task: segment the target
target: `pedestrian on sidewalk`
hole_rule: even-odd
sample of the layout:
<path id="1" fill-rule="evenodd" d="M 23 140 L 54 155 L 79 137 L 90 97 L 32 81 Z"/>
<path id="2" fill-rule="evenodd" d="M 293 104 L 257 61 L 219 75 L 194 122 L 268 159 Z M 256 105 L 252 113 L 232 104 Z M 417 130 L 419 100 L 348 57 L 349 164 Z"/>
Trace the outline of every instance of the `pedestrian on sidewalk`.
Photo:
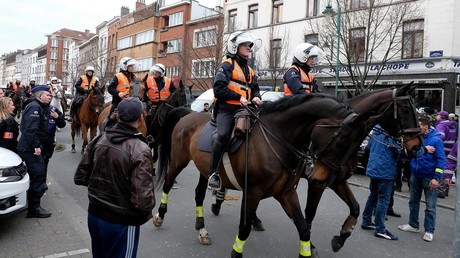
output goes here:
<path id="1" fill-rule="evenodd" d="M 398 238 L 385 228 L 385 218 L 390 201 L 391 194 L 393 189 L 398 159 L 400 151 L 396 142 L 379 125 L 377 125 L 367 146 L 365 147 L 369 149 L 369 160 L 367 165 L 366 174 L 370 179 L 369 187 L 370 191 L 363 214 L 363 221 L 361 225 L 362 229 L 375 229 L 374 235 L 377 237 L 389 240 L 398 240 Z M 375 210 L 375 214 L 374 223 L 372 223 L 372 216 Z"/>
<path id="2" fill-rule="evenodd" d="M 111 257 L 127 257 L 132 258 L 137 256 L 140 231 L 140 226 L 151 218 L 151 212 L 155 205 L 153 174 L 152 166 L 153 162 L 151 151 L 144 137 L 136 129 L 143 119 L 143 106 L 140 100 L 131 97 L 122 100 L 118 105 L 118 121 L 115 125 L 96 137 L 89 145 L 76 171 L 74 179 L 75 184 L 88 187 L 89 206 L 88 211 L 88 224 L 92 245 L 92 254 L 94 258 Z"/>
<path id="3" fill-rule="evenodd" d="M 425 118 L 420 118 L 419 123 L 423 137 L 423 141 L 427 150 L 431 146 L 431 151 L 411 160 L 411 166 L 410 190 L 409 209 L 410 212 L 408 224 L 398 226 L 399 230 L 416 233 L 420 231 L 419 218 L 420 200 L 423 191 L 425 194 L 426 207 L 425 211 L 424 224 L 425 233 L 422 239 L 428 242 L 433 241 L 433 236 L 435 231 L 436 215 L 437 195 L 436 190 L 443 175 L 444 170 L 446 166 L 446 159 L 443 148 L 443 142 L 439 136 L 439 132 L 435 129 L 430 127 L 430 121 Z"/>

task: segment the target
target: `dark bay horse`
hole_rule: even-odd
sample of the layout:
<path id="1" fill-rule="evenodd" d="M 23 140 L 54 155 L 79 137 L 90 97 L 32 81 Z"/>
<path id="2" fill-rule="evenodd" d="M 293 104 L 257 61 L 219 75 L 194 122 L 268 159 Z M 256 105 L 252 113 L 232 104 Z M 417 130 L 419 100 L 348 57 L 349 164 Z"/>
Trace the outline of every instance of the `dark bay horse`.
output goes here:
<path id="1" fill-rule="evenodd" d="M 80 108 L 76 111 L 72 120 L 71 128 L 72 146 L 72 153 L 75 153 L 75 134 L 81 131 L 83 142 L 81 153 L 83 154 L 86 147 L 88 143 L 88 139 L 87 134 L 90 129 L 90 141 L 97 135 L 98 117 L 102 110 L 104 103 L 103 89 L 96 87 L 91 89 L 89 94 L 82 104 Z"/>
<path id="2" fill-rule="evenodd" d="M 293 221 L 297 229 L 300 239 L 299 257 L 310 257 L 309 233 L 306 222 L 302 213 L 295 188 L 306 166 L 308 157 L 305 151 L 310 142 L 312 132 L 317 125 L 332 125 L 336 130 L 334 134 L 327 133 L 318 137 L 316 142 L 328 147 L 320 153 L 313 153 L 319 160 L 343 160 L 343 152 L 354 140 L 355 132 L 362 130 L 362 123 L 369 118 L 369 114 L 356 115 L 348 106 L 341 103 L 334 97 L 326 96 L 299 95 L 284 98 L 276 102 L 264 104 L 256 124 L 252 128 L 249 137 L 236 152 L 229 154 L 230 169 L 221 164 L 220 171 L 223 187 L 231 189 L 243 190 L 243 203 L 241 209 L 239 231 L 232 252 L 232 257 L 242 257 L 244 243 L 250 234 L 251 226 L 248 222 L 252 221 L 259 203 L 262 199 L 273 197 L 280 203 L 286 213 Z M 171 111 L 162 130 L 159 163 L 157 170 L 157 187 L 164 186 L 158 214 L 154 217 L 154 225 L 158 227 L 162 225 L 167 208 L 168 195 L 178 174 L 193 160 L 200 173 L 199 182 L 195 190 L 196 212 L 195 228 L 200 231 L 200 244 L 211 244 L 209 235 L 204 226 L 203 201 L 205 197 L 210 165 L 210 153 L 199 150 L 197 144 L 202 129 L 210 119 L 208 114 L 192 112 L 181 108 Z M 266 149 L 272 151 L 260 151 L 260 149 Z M 330 151 L 338 149 L 341 151 Z"/>
<path id="3" fill-rule="evenodd" d="M 359 204 L 356 200 L 350 188 L 347 180 L 351 177 L 356 168 L 357 162 L 357 152 L 360 145 L 375 125 L 378 123 L 393 137 L 403 137 L 404 146 L 407 152 L 410 156 L 414 156 L 421 146 L 422 142 L 418 125 L 415 108 L 410 97 L 416 88 L 410 84 L 398 89 L 394 89 L 378 90 L 366 93 L 349 100 L 348 103 L 357 113 L 362 113 L 371 112 L 374 116 L 365 121 L 363 130 L 356 130 L 356 140 L 351 143 L 349 147 L 345 152 L 348 159 L 343 163 L 317 159 L 314 162 L 313 170 L 302 176 L 308 179 L 308 187 L 307 204 L 305 210 L 306 219 L 309 231 L 311 230 L 312 222 L 314 218 L 324 190 L 329 187 L 348 205 L 350 212 L 343 225 L 339 236 L 334 236 L 331 242 L 332 248 L 334 252 L 339 251 L 352 232 L 359 216 L 360 211 Z M 334 127 L 318 126 L 312 131 L 312 151 L 318 152 L 323 147 L 322 143 L 317 143 L 318 136 L 328 130 L 333 134 Z M 218 214 L 223 200 L 213 203 L 213 214 Z M 316 250 L 312 244 L 312 255 L 316 255 Z"/>

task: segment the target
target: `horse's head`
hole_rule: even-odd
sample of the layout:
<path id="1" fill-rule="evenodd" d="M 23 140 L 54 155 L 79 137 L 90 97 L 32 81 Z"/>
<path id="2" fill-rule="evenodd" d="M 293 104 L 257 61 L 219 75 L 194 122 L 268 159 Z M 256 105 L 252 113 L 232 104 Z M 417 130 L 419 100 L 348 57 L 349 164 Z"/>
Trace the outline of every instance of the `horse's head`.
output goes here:
<path id="1" fill-rule="evenodd" d="M 174 93 L 170 95 L 167 101 L 168 104 L 172 107 L 178 107 L 183 106 L 189 103 L 189 101 L 191 98 L 190 90 L 185 86 L 183 84 L 181 80 L 179 84 L 179 85 Z"/>
<path id="2" fill-rule="evenodd" d="M 90 92 L 90 93 L 87 98 L 87 99 L 92 107 L 95 109 L 96 113 L 100 114 L 101 110 L 102 111 L 104 104 L 104 98 L 103 91 L 98 87 L 93 87 Z"/>
<path id="3" fill-rule="evenodd" d="M 378 122 L 391 136 L 402 136 L 406 152 L 408 156 L 412 157 L 416 156 L 417 151 L 419 151 L 422 146 L 423 142 L 418 123 L 416 110 L 412 100 L 411 96 L 417 86 L 413 86 L 413 81 L 411 83 L 400 88 L 391 90 L 391 98 L 392 100 L 382 115 Z"/>

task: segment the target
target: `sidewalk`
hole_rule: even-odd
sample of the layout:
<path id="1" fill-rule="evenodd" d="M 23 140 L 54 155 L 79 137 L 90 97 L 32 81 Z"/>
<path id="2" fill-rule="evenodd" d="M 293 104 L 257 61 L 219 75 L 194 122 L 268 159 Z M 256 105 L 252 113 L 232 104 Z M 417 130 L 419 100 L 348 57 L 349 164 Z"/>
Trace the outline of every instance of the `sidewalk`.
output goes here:
<path id="1" fill-rule="evenodd" d="M 449 192 L 449 196 L 443 199 L 439 198 L 438 197 L 437 203 L 437 207 L 441 207 L 446 209 L 455 210 L 456 194 L 456 185 L 452 185 L 450 188 Z M 352 185 L 362 187 L 369 188 L 369 179 L 367 176 L 359 174 L 353 174 L 353 175 L 348 181 L 350 185 Z M 402 191 L 400 192 L 395 192 L 395 196 L 400 196 L 409 199 L 409 189 L 406 182 L 403 181 Z M 424 195 L 423 194 L 421 200 L 424 204 Z"/>

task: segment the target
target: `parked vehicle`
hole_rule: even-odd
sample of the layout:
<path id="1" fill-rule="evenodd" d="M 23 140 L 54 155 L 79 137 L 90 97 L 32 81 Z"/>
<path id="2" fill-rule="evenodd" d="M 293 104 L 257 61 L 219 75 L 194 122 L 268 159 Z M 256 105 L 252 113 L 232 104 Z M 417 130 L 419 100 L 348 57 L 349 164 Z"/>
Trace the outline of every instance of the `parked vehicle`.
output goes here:
<path id="1" fill-rule="evenodd" d="M 29 176 L 27 173 L 27 167 L 20 157 L 15 153 L 5 148 L 0 147 L 0 217 L 4 217 L 18 211 L 23 210 L 27 207 L 27 197 L 26 193 L 29 188 Z"/>
<path id="2" fill-rule="evenodd" d="M 193 101 L 191 105 L 191 109 L 194 111 L 199 112 L 203 111 L 203 107 L 204 103 L 212 104 L 214 96 L 213 91 L 213 89 L 208 89 L 199 96 Z M 282 92 L 268 91 L 260 91 L 261 97 L 262 97 L 262 101 L 275 101 L 283 97 L 284 96 Z"/>

